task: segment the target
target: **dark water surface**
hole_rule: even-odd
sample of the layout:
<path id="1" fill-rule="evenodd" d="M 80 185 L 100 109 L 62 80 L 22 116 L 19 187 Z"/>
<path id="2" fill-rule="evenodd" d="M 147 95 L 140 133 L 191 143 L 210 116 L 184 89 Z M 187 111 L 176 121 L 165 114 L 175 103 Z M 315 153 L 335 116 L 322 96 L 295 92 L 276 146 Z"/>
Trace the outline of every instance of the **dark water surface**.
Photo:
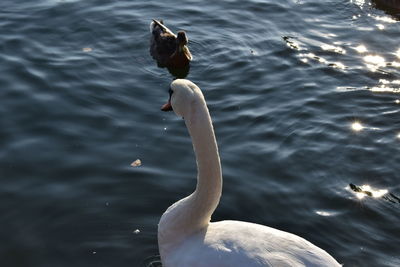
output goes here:
<path id="1" fill-rule="evenodd" d="M 400 196 L 400 21 L 393 13 L 378 9 L 368 1 L 335 0 L 331 1 L 260 1 L 169 1 L 53 0 L 21 1 L 1 0 L 0 9 L 0 265 L 5 267 L 104 266 L 158 266 L 157 223 L 162 213 L 170 204 L 192 192 L 195 185 L 196 168 L 191 143 L 182 120 L 171 113 L 161 113 L 158 108 L 168 99 L 168 86 L 173 77 L 166 69 L 159 69 L 149 55 L 149 23 L 152 18 L 163 18 L 172 30 L 185 29 L 188 34 L 194 59 L 188 77 L 203 89 L 213 120 L 219 144 L 224 176 L 224 193 L 213 220 L 234 219 L 264 224 L 300 235 L 326 250 L 345 266 L 400 266 L 400 205 L 390 193 Z M 350 182 L 361 187 L 370 194 L 351 191 Z M 129 165 L 139 158 L 143 164 L 136 168 Z"/>

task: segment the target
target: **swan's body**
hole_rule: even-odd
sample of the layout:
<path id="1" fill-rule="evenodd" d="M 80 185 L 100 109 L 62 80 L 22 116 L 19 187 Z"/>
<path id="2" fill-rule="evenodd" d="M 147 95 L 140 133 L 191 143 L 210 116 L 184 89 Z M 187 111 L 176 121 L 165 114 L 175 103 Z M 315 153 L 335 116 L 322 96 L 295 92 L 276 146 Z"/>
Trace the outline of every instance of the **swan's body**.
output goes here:
<path id="1" fill-rule="evenodd" d="M 150 41 L 150 53 L 154 59 L 156 59 L 158 64 L 160 67 L 177 68 L 184 68 L 188 66 L 190 61 L 192 60 L 192 56 L 187 46 L 188 40 L 185 31 L 179 31 L 177 35 L 176 35 L 164 25 L 162 21 L 153 20 L 150 25 L 151 38 Z"/>
<path id="2" fill-rule="evenodd" d="M 335 259 L 326 252 L 299 236 L 261 225 L 238 221 L 232 221 L 210 222 L 211 216 L 218 204 L 222 190 L 222 180 L 221 169 L 217 145 L 211 120 L 205 101 L 200 89 L 189 80 L 178 80 L 172 81 L 170 101 L 161 108 L 165 111 L 173 109 L 178 116 L 184 117 L 186 125 L 191 136 L 198 166 L 198 180 L 196 189 L 194 193 L 172 205 L 162 216 L 159 224 L 158 237 L 161 259 L 164 267 L 236 267 L 271 266 L 323 266 L 330 267 L 341 266 Z"/>

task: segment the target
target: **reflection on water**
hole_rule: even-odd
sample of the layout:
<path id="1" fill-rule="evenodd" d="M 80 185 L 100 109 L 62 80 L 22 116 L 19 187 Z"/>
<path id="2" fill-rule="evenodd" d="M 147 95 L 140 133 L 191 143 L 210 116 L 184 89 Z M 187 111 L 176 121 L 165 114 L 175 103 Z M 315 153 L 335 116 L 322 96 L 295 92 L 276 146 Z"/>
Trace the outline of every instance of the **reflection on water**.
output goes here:
<path id="1" fill-rule="evenodd" d="M 352 0 L 350 1 L 356 4 L 361 7 L 363 7 L 366 1 L 364 0 Z"/>
<path id="2" fill-rule="evenodd" d="M 316 212 L 315 210 L 315 213 L 321 216 L 325 217 L 329 217 L 338 215 L 338 212 L 328 211 L 321 210 L 317 210 Z"/>
<path id="3" fill-rule="evenodd" d="M 378 68 L 386 66 L 386 63 L 384 58 L 380 56 L 376 55 L 368 55 L 363 58 L 366 63 L 367 67 L 373 72 L 377 71 L 378 69 Z"/>
<path id="4" fill-rule="evenodd" d="M 372 87 L 370 90 L 373 92 L 379 92 L 383 93 L 384 92 L 399 93 L 400 91 L 400 80 L 395 80 L 391 81 L 384 79 L 380 79 L 379 81 L 379 85 L 377 86 Z"/>
<path id="5" fill-rule="evenodd" d="M 391 17 L 387 16 L 374 16 L 374 19 L 378 21 L 389 23 L 393 24 L 398 22 Z"/>
<path id="6" fill-rule="evenodd" d="M 360 53 L 364 53 L 368 51 L 366 47 L 364 45 L 360 45 L 354 48 L 356 51 Z"/>
<path id="7" fill-rule="evenodd" d="M 358 132 L 364 129 L 363 125 L 361 123 L 357 121 L 353 123 L 352 123 L 351 127 L 354 131 Z"/>
<path id="8" fill-rule="evenodd" d="M 334 53 L 345 54 L 346 52 L 346 50 L 345 49 L 341 47 L 328 44 L 324 44 L 321 46 L 322 50 L 336 52 Z"/>

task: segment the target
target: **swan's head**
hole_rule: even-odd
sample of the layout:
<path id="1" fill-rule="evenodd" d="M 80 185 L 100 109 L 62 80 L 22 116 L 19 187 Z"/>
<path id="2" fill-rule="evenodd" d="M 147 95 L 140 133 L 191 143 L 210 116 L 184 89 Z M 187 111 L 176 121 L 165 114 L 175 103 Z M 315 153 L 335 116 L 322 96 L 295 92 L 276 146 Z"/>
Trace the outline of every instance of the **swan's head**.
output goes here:
<path id="1" fill-rule="evenodd" d="M 195 104 L 200 102 L 204 103 L 204 98 L 202 93 L 199 87 L 192 82 L 188 80 L 184 79 L 176 79 L 171 83 L 169 92 L 170 96 L 168 102 L 162 106 L 161 111 L 169 111 L 173 110 L 177 115 L 183 117 L 187 116 L 192 109 Z"/>

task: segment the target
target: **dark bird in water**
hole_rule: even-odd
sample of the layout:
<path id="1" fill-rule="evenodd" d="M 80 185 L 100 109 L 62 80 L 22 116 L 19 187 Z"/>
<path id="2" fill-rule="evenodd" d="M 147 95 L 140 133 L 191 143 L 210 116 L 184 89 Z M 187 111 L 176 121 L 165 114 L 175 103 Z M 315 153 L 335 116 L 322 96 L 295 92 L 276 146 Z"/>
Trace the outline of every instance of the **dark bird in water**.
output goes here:
<path id="1" fill-rule="evenodd" d="M 391 15 L 393 15 L 399 18 L 400 18 L 400 0 L 372 0 L 372 2 L 375 7 L 380 9 Z"/>
<path id="2" fill-rule="evenodd" d="M 187 46 L 188 42 L 188 39 L 184 31 L 179 31 L 176 35 L 164 25 L 162 20 L 158 21 L 154 19 L 150 25 L 151 38 L 150 53 L 157 62 L 160 67 L 177 68 L 185 68 L 189 66 L 189 62 L 192 60 L 192 56 Z"/>

